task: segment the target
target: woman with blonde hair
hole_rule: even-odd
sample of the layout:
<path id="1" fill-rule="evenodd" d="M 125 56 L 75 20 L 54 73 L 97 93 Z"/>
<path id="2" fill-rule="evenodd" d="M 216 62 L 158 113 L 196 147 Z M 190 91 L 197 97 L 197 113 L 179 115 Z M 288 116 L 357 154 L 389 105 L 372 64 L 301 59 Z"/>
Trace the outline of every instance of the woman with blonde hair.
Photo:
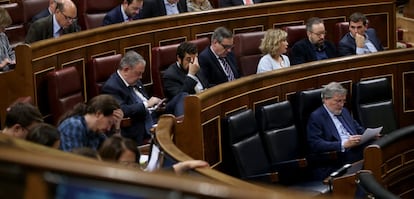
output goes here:
<path id="1" fill-rule="evenodd" d="M 12 24 L 12 20 L 8 12 L 4 8 L 0 7 L 0 47 L 1 45 L 0 52 L 0 71 L 6 71 L 10 69 L 12 64 L 13 66 L 15 63 L 15 52 L 11 46 L 8 39 L 7 35 L 4 33 L 6 28 L 7 27 Z"/>
<path id="2" fill-rule="evenodd" d="M 290 62 L 288 57 L 283 54 L 287 52 L 288 45 L 287 38 L 287 34 L 284 30 L 278 29 L 270 29 L 267 30 L 259 48 L 264 55 L 260 60 L 258 66 L 257 73 L 260 73 L 290 66 Z"/>

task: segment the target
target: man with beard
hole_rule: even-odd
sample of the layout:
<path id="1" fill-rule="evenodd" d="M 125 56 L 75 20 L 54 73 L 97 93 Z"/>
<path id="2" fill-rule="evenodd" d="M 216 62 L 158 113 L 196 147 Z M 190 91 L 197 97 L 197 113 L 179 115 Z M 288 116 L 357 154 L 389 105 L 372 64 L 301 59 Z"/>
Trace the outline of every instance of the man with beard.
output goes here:
<path id="1" fill-rule="evenodd" d="M 139 13 L 143 6 L 143 0 L 123 0 L 122 4 L 114 8 L 106 14 L 103 21 L 103 26 L 118 23 L 126 22 L 139 19 L 140 18 Z"/>
<path id="2" fill-rule="evenodd" d="M 164 73 L 163 78 L 164 92 L 167 98 L 171 99 L 178 95 L 183 93 L 188 94 L 195 94 L 201 92 L 208 87 L 208 83 L 201 73 L 197 55 L 197 47 L 195 44 L 188 42 L 182 42 L 177 49 L 177 62 L 169 66 L 167 70 Z"/>
<path id="3" fill-rule="evenodd" d="M 331 42 L 325 40 L 326 32 L 324 24 L 321 18 L 313 17 L 307 20 L 306 29 L 308 38 L 305 38 L 295 43 L 292 48 L 290 60 L 292 65 L 331 58 L 338 57 L 337 52 L 334 44 Z"/>

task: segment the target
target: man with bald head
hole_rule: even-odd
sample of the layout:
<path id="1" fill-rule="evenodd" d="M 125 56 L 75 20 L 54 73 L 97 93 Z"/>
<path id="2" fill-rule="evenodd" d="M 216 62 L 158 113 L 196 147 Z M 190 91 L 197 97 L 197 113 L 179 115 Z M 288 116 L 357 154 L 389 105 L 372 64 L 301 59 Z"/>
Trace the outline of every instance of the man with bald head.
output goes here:
<path id="1" fill-rule="evenodd" d="M 57 0 L 56 4 L 56 10 L 54 14 L 40 19 L 33 23 L 30 27 L 26 37 L 26 43 L 32 43 L 41 40 L 51 38 L 56 38 L 64 34 L 75 32 L 81 30 L 77 24 L 77 9 L 75 4 L 70 0 Z"/>

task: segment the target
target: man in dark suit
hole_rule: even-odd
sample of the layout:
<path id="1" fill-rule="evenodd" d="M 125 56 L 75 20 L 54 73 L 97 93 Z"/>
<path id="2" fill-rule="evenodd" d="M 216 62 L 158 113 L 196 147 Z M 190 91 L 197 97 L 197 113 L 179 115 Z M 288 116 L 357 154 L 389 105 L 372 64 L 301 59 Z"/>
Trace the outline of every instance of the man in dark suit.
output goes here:
<path id="1" fill-rule="evenodd" d="M 326 32 L 324 24 L 321 19 L 316 17 L 311 17 L 313 18 L 308 19 L 306 26 L 307 33 L 307 37 L 295 43 L 290 54 L 290 60 L 292 65 L 331 58 L 337 57 L 337 53 L 335 45 L 329 41 L 325 40 Z"/>
<path id="2" fill-rule="evenodd" d="M 166 4 L 164 0 L 144 0 L 144 4 L 141 13 L 141 18 L 149 18 L 153 17 L 169 15 L 182 13 L 187 12 L 188 12 L 186 0 L 166 0 Z"/>
<path id="3" fill-rule="evenodd" d="M 236 79 L 240 77 L 234 54 L 232 51 L 233 45 L 233 33 L 229 30 L 223 27 L 220 27 L 215 29 L 211 38 L 211 45 L 205 48 L 199 55 L 198 60 L 201 67 L 201 72 L 207 80 L 210 87 Z"/>
<path id="4" fill-rule="evenodd" d="M 142 82 L 140 81 L 145 70 L 146 62 L 143 57 L 134 51 L 128 51 L 121 60 L 117 71 L 108 78 L 102 88 L 101 93 L 114 96 L 120 105 L 125 117 L 131 118 L 131 126 L 120 129 L 122 136 L 133 139 L 140 145 L 144 144 L 144 140 L 149 137 L 149 131 L 155 123 L 156 125 L 158 113 L 160 108 L 164 108 L 164 100 L 157 97 L 149 97 L 145 91 Z M 177 97 L 168 101 L 165 107 L 165 113 L 173 113 L 178 116 L 183 114 L 183 100 Z"/>
<path id="5" fill-rule="evenodd" d="M 41 40 L 51 38 L 56 38 L 64 34 L 75 32 L 79 31 L 80 29 L 76 22 L 77 10 L 75 4 L 70 0 L 62 0 L 57 3 L 55 14 L 42 18 L 33 23 L 30 27 L 27 34 L 25 39 L 26 43 L 32 43 Z"/>
<path id="6" fill-rule="evenodd" d="M 316 179 L 323 179 L 329 176 L 329 174 L 338 169 L 344 164 L 355 162 L 363 158 L 363 150 L 367 143 L 360 145 L 361 137 L 365 129 L 358 124 L 352 117 L 349 112 L 344 106 L 346 99 L 347 90 L 338 83 L 336 82 L 332 82 L 325 86 L 321 94 L 323 105 L 311 113 L 307 126 L 307 134 L 310 153 L 316 153 L 316 154 L 325 152 L 336 151 L 338 155 L 338 162 L 313 169 L 313 177 Z"/>
<path id="7" fill-rule="evenodd" d="M 368 28 L 368 21 L 365 15 L 357 12 L 352 14 L 349 18 L 349 33 L 344 35 L 340 41 L 338 45 L 338 51 L 340 56 L 371 53 L 381 51 L 383 50 L 381 43 L 376 34 L 375 30 L 371 28 Z"/>
<path id="8" fill-rule="evenodd" d="M 197 53 L 197 47 L 195 44 L 188 42 L 183 42 L 178 46 L 177 51 L 177 62 L 169 66 L 167 70 L 164 73 L 163 78 L 164 92 L 167 98 L 172 98 L 183 93 L 188 94 L 195 94 L 201 92 L 208 87 L 207 81 L 200 72 L 200 67 L 198 62 Z"/>
<path id="9" fill-rule="evenodd" d="M 219 8 L 234 6 L 245 5 L 251 5 L 263 2 L 266 2 L 262 0 L 219 0 Z"/>
<path id="10" fill-rule="evenodd" d="M 122 4 L 114 8 L 106 14 L 103 21 L 103 26 L 112 24 L 125 22 L 140 19 L 139 15 L 140 11 L 142 8 L 143 4 L 143 0 L 123 0 Z"/>
<path id="11" fill-rule="evenodd" d="M 46 17 L 53 14 L 54 13 L 55 13 L 57 3 L 55 2 L 58 0 L 49 0 L 49 4 L 48 8 L 45 9 L 38 13 L 32 17 L 31 22 L 32 23 L 41 18 Z"/>

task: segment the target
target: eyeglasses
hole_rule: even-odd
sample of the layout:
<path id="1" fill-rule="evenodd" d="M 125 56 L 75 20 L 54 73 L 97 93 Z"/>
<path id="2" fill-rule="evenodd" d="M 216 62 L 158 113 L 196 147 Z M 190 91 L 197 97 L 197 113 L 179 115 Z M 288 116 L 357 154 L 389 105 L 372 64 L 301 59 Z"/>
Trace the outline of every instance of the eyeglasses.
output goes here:
<path id="1" fill-rule="evenodd" d="M 319 37 L 323 35 L 325 36 L 327 33 L 327 31 L 325 31 L 320 33 L 316 33 L 311 31 L 311 33 L 312 33 L 318 36 Z"/>
<path id="2" fill-rule="evenodd" d="M 66 18 L 64 19 L 70 22 L 73 22 L 77 20 L 77 17 L 70 17 L 66 15 L 61 11 L 59 12 Z"/>
<path id="3" fill-rule="evenodd" d="M 233 45 L 225 45 L 220 42 L 218 43 L 226 50 L 231 49 L 235 46 Z"/>

